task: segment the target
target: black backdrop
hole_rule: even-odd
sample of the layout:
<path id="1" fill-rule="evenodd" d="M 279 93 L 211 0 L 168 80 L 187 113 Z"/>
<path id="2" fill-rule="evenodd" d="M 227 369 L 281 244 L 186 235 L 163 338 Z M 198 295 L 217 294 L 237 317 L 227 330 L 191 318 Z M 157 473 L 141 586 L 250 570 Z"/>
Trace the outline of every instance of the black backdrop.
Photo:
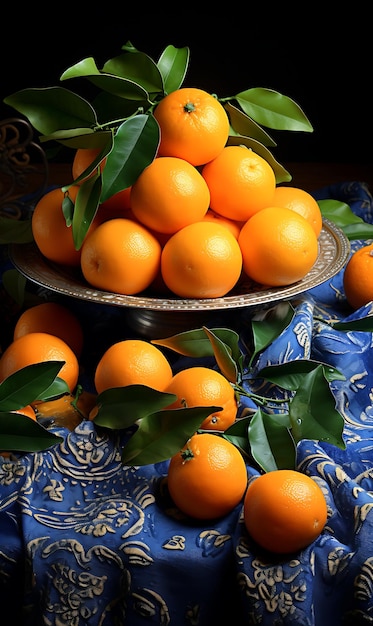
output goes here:
<path id="1" fill-rule="evenodd" d="M 194 3 L 175 3 L 166 9 L 144 3 L 131 8 L 108 1 L 95 8 L 78 9 L 76 5 L 61 4 L 45 9 L 30 6 L 22 9 L 7 7 L 1 8 L 0 63 L 0 107 L 1 119 L 15 114 L 3 102 L 3 98 L 13 92 L 28 87 L 41 87 L 59 84 L 59 77 L 66 68 L 85 57 L 93 56 L 99 67 L 106 60 L 120 53 L 121 46 L 128 40 L 156 60 L 166 45 L 189 46 L 191 53 L 190 65 L 185 84 L 197 86 L 222 96 L 229 96 L 251 87 L 268 87 L 289 96 L 301 106 L 314 127 L 314 133 L 274 133 L 278 145 L 274 152 L 279 161 L 326 161 L 360 163 L 372 163 L 373 113 L 371 92 L 372 62 L 370 22 L 356 6 L 327 19 L 322 12 L 309 11 L 303 6 L 273 9 L 266 2 L 262 9 L 240 8 L 243 4 L 205 5 Z"/>

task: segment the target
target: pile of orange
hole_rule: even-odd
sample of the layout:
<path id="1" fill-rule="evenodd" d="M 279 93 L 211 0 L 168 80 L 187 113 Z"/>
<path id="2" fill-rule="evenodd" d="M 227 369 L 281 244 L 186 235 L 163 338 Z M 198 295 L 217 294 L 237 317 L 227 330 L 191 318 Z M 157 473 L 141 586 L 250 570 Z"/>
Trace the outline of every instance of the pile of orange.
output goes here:
<path id="1" fill-rule="evenodd" d="M 96 366 L 94 380 L 97 394 L 84 394 L 75 396 L 79 372 L 79 358 L 83 345 L 83 332 L 78 317 L 63 305 L 51 301 L 29 307 L 19 316 L 14 329 L 14 339 L 0 357 L 0 382 L 26 365 L 51 360 L 63 361 L 60 376 L 69 384 L 70 392 L 50 402 L 37 402 L 13 412 L 22 413 L 22 419 L 52 418 L 55 423 L 73 429 L 83 419 L 94 419 L 98 409 L 96 395 L 107 390 L 128 385 L 145 385 L 175 396 L 175 401 L 164 410 L 208 406 L 218 407 L 201 424 L 179 452 L 170 458 L 167 476 L 167 489 L 176 509 L 187 517 L 199 520 L 213 520 L 229 514 L 236 509 L 238 514 L 242 510 L 242 519 L 251 538 L 263 548 L 273 553 L 287 553 L 299 551 L 315 540 L 323 530 L 327 517 L 327 504 L 321 488 L 309 477 L 294 470 L 276 470 L 248 481 L 246 464 L 240 451 L 223 433 L 236 421 L 237 401 L 234 388 L 224 376 L 217 371 L 203 366 L 188 367 L 174 374 L 171 366 L 162 350 L 150 342 L 138 339 L 126 339 L 112 344 L 103 353 Z"/>
<path id="2" fill-rule="evenodd" d="M 198 88 L 180 88 L 163 98 L 154 109 L 154 116 L 160 126 L 160 144 L 156 157 L 142 172 L 132 186 L 116 194 L 98 207 L 97 213 L 79 251 L 74 245 L 71 226 L 66 224 L 62 208 L 63 191 L 54 190 L 41 199 L 33 214 L 32 226 L 35 242 L 44 256 L 54 262 L 80 268 L 88 284 L 101 290 L 134 296 L 148 290 L 156 295 L 160 286 L 171 294 L 184 298 L 223 298 L 244 278 L 270 287 L 288 285 L 302 279 L 314 265 L 318 254 L 318 238 L 323 224 L 319 205 L 309 193 L 299 188 L 277 185 L 275 174 L 270 164 L 258 154 L 242 145 L 229 145 L 229 117 L 217 98 Z M 100 150 L 78 148 L 75 153 L 72 168 L 73 179 L 77 183 L 66 192 L 74 202 L 82 180 L 92 175 L 92 165 Z M 103 169 L 107 160 L 103 159 L 94 169 Z"/>

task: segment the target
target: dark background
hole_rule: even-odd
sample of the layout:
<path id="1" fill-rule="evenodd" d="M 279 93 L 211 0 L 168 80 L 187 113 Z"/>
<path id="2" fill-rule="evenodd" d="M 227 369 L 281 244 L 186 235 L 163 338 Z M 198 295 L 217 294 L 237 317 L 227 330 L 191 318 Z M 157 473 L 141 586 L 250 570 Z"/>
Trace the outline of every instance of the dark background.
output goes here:
<path id="1" fill-rule="evenodd" d="M 175 3 L 166 10 L 158 5 L 139 4 L 131 8 L 104 1 L 97 9 L 90 5 L 83 10 L 65 3 L 47 11 L 33 7 L 19 9 L 1 8 L 3 35 L 0 39 L 0 108 L 1 118 L 12 116 L 16 113 L 2 102 L 4 97 L 20 89 L 58 85 L 60 76 L 66 68 L 84 58 L 93 56 L 99 68 L 108 59 L 120 53 L 122 45 L 129 39 L 135 47 L 157 60 L 168 43 L 178 47 L 189 46 L 191 53 L 190 65 L 185 84 L 199 87 L 224 97 L 252 87 L 267 87 L 287 95 L 299 104 L 313 125 L 314 133 L 269 132 L 279 144 L 272 150 L 279 161 L 310 161 L 372 164 L 373 114 L 371 91 L 372 75 L 371 28 L 368 17 L 356 7 L 326 18 L 322 11 L 309 11 L 304 6 L 275 10 L 266 3 L 262 9 L 251 9 L 250 5 L 232 4 L 203 6 L 197 3 Z M 69 88 L 75 89 L 71 81 Z"/>

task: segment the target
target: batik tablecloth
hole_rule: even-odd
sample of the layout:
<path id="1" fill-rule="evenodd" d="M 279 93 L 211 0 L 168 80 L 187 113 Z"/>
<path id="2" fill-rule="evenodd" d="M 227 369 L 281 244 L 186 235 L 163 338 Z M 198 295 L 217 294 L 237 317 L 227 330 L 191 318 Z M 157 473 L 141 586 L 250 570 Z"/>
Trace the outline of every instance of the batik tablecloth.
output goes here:
<path id="1" fill-rule="evenodd" d="M 123 626 L 164 625 L 187 626 L 240 625 L 353 626 L 373 624 L 373 365 L 372 332 L 340 332 L 325 323 L 328 319 L 355 319 L 370 313 L 370 305 L 354 312 L 345 303 L 342 271 L 331 280 L 309 291 L 296 304 L 293 322 L 260 357 L 257 367 L 296 358 L 312 358 L 332 365 L 345 374 L 345 380 L 332 381 L 332 390 L 338 407 L 345 419 L 345 450 L 318 441 L 303 440 L 297 448 L 297 469 L 315 478 L 326 496 L 328 507 L 328 522 L 317 540 L 301 552 L 280 557 L 266 554 L 251 540 L 244 527 L 241 504 L 227 516 L 214 522 L 189 521 L 174 508 L 166 489 L 167 462 L 138 468 L 122 467 L 120 455 L 122 440 L 95 428 L 94 422 L 84 421 L 73 431 L 57 429 L 64 441 L 44 452 L 21 455 L 16 460 L 3 459 L 0 463 L 0 607 L 9 624 L 60 626 Z M 315 197 L 345 200 L 361 218 L 372 223 L 373 200 L 366 186 L 359 183 L 347 183 L 320 190 Z M 247 466 L 249 478 L 259 472 L 253 467 Z M 365 242 L 357 241 L 351 245 L 351 252 Z"/>

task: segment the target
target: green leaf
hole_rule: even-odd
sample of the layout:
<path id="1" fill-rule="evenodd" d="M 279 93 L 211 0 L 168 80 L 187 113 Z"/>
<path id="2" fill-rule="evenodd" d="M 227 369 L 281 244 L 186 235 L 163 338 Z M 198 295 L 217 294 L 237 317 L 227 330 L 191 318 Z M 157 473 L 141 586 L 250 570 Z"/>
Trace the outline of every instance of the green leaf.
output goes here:
<path id="1" fill-rule="evenodd" d="M 275 173 L 276 183 L 289 182 L 292 178 L 291 174 L 277 161 L 269 150 L 265 146 L 254 139 L 242 136 L 234 136 L 230 135 L 228 138 L 227 145 L 232 145 L 245 146 L 266 160 L 270 165 Z"/>
<path id="2" fill-rule="evenodd" d="M 4 217 L 0 217 L 0 245 L 6 245 L 12 243 L 28 243 L 33 241 L 33 237 L 31 225 L 31 219 L 21 220 Z"/>
<path id="3" fill-rule="evenodd" d="M 190 55 L 190 51 L 188 47 L 178 48 L 170 45 L 165 48 L 158 61 L 157 66 L 162 77 L 165 94 L 168 94 L 180 88 L 184 80 L 188 67 Z"/>
<path id="4" fill-rule="evenodd" d="M 165 338 L 151 340 L 151 343 L 157 345 L 165 347 L 187 357 L 194 357 L 198 358 L 205 357 L 209 357 L 214 355 L 213 347 L 203 328 L 194 330 L 187 331 Z M 215 335 L 216 333 L 220 337 L 218 329 L 214 329 Z"/>
<path id="5" fill-rule="evenodd" d="M 125 429 L 132 425 L 138 420 L 145 417 L 150 414 L 166 407 L 173 403 L 176 399 L 176 395 L 160 392 L 144 385 L 130 385 L 125 387 L 109 389 L 99 394 L 96 400 L 96 404 L 98 408 L 98 412 L 94 419 L 94 421 L 97 425 L 113 429 Z"/>
<path id="6" fill-rule="evenodd" d="M 250 366 L 258 354 L 273 342 L 290 324 L 294 316 L 295 312 L 290 302 L 284 302 L 267 312 L 264 318 L 259 320 L 253 319 L 251 320 L 251 324 L 253 336 L 254 349 L 250 361 Z"/>
<path id="7" fill-rule="evenodd" d="M 263 378 L 289 391 L 293 391 L 299 388 L 310 373 L 321 366 L 325 379 L 329 382 L 336 380 L 345 380 L 345 376 L 335 368 L 329 365 L 310 359 L 297 359 L 277 365 L 272 365 L 262 368 L 257 374 L 257 378 Z"/>
<path id="8" fill-rule="evenodd" d="M 145 114 L 133 117 L 121 124 L 114 138 L 114 143 L 112 151 L 108 155 L 102 175 L 103 184 L 101 198 L 102 203 L 116 193 L 131 186 L 142 172 L 153 160 L 157 152 L 159 144 L 160 133 L 158 124 L 153 116 Z"/>
<path id="9" fill-rule="evenodd" d="M 17 371 L 1 382 L 0 387 L 0 411 L 6 411 L 17 410 L 37 400 L 44 391 L 49 388 L 56 378 L 58 373 L 63 365 L 63 362 L 57 361 L 50 361 L 33 364 L 25 367 Z"/>
<path id="10" fill-rule="evenodd" d="M 40 137 L 40 142 L 52 141 L 56 141 L 65 146 L 75 150 L 79 148 L 103 148 L 108 145 L 111 147 L 110 141 L 112 137 L 112 132 L 109 130 L 104 131 L 91 128 L 90 129 L 74 128 L 72 129 L 67 129 L 53 133 L 47 136 Z"/>
<path id="11" fill-rule="evenodd" d="M 26 116 L 33 127 L 42 134 L 48 135 L 62 129 L 83 128 L 90 128 L 97 125 L 97 121 L 95 112 L 91 105 L 84 99 L 78 95 L 64 88 L 58 87 L 47 87 L 49 88 L 25 89 L 17 92 L 4 99 L 4 102 Z"/>
<path id="12" fill-rule="evenodd" d="M 293 438 L 297 442 L 303 439 L 308 439 L 324 441 L 334 445 L 342 449 L 346 447 L 343 437 L 344 420 L 341 414 L 337 410 L 335 400 L 328 383 L 325 378 L 322 365 L 320 365 L 304 377 L 302 384 L 297 390 L 289 406 L 289 415 Z"/>
<path id="13" fill-rule="evenodd" d="M 74 246 L 78 250 L 80 249 L 99 207 L 101 191 L 101 176 L 99 175 L 87 179 L 80 185 L 78 193 L 76 197 L 72 222 Z"/>
<path id="14" fill-rule="evenodd" d="M 251 117 L 259 124 L 272 129 L 294 131 L 312 132 L 313 128 L 307 117 L 297 103 L 288 97 L 270 89 L 262 88 L 252 88 L 236 94 L 235 98 L 242 109 L 247 115 Z"/>
<path id="15" fill-rule="evenodd" d="M 274 147 L 276 146 L 276 142 L 268 135 L 266 131 L 259 126 L 256 122 L 242 111 L 228 102 L 223 105 L 228 114 L 231 126 L 235 134 L 240 136 L 247 137 L 254 139 L 265 146 Z"/>
<path id="16" fill-rule="evenodd" d="M 349 240 L 360 239 L 366 239 L 373 238 L 373 225 L 366 222 L 356 215 L 346 203 L 334 200 L 319 200 L 318 203 L 323 217 L 328 219 L 341 228 Z"/>
<path id="17" fill-rule="evenodd" d="M 62 81 L 74 78 L 79 78 L 97 74 L 98 76 L 100 73 L 95 61 L 92 57 L 88 57 L 73 65 L 66 69 L 60 77 L 60 81 Z"/>
<path id="18" fill-rule="evenodd" d="M 238 346 L 239 338 L 238 334 L 233 331 L 231 332 L 230 339 L 234 336 L 235 341 L 229 345 L 223 341 L 212 331 L 205 327 L 203 329 L 210 341 L 213 348 L 215 359 L 222 374 L 232 383 L 237 383 L 239 372 L 241 373 L 242 369 L 242 356 Z M 240 367 L 238 369 L 238 363 Z"/>
<path id="19" fill-rule="evenodd" d="M 249 439 L 251 447 L 251 453 L 254 459 L 262 469 L 266 472 L 272 471 L 278 469 L 295 469 L 296 457 L 296 446 L 289 430 L 290 425 L 289 416 L 286 414 L 269 414 L 259 409 L 252 418 L 249 425 L 248 430 Z"/>
<path id="20" fill-rule="evenodd" d="M 151 340 L 151 343 L 165 347 L 184 356 L 197 358 L 214 356 L 214 351 L 210 339 L 203 328 L 193 330 L 183 332 L 170 337 Z M 238 357 L 237 346 L 237 333 L 231 329 L 221 328 L 214 328 L 209 330 L 217 337 L 231 348 L 233 354 Z"/>
<path id="21" fill-rule="evenodd" d="M 373 315 L 368 315 L 360 319 L 357 319 L 346 321 L 329 322 L 329 325 L 333 327 L 334 329 L 339 330 L 346 332 L 350 331 L 373 332 Z"/>
<path id="22" fill-rule="evenodd" d="M 63 441 L 62 437 L 58 436 L 44 428 L 41 424 L 29 417 L 21 414 L 6 412 L 0 412 L 0 450 L 4 451 L 35 452 L 47 449 L 54 445 Z"/>
<path id="23" fill-rule="evenodd" d="M 102 72 L 130 81 L 143 89 L 144 92 L 154 95 L 163 94 L 163 81 L 161 73 L 157 65 L 150 56 L 142 52 L 137 51 L 133 53 L 125 52 L 107 61 L 102 68 Z M 110 91 L 110 90 L 100 84 L 102 89 Z M 112 91 L 118 95 L 118 92 Z"/>
<path id="24" fill-rule="evenodd" d="M 159 411 L 145 417 L 140 421 L 139 428 L 125 445 L 122 452 L 122 461 L 123 465 L 137 466 L 151 464 L 168 460 L 181 449 L 202 423 L 212 412 L 221 410 L 221 407 L 212 407 L 197 407 Z"/>
<path id="25" fill-rule="evenodd" d="M 56 378 L 49 387 L 48 387 L 38 395 L 37 400 L 43 402 L 47 401 L 52 400 L 66 394 L 70 394 L 71 390 L 67 384 L 62 378 L 56 377 Z"/>
<path id="26" fill-rule="evenodd" d="M 223 438 L 227 439 L 229 441 L 239 449 L 243 455 L 250 458 L 251 456 L 251 448 L 248 436 L 248 427 L 252 418 L 251 416 L 238 419 L 236 422 L 222 433 Z"/>
<path id="27" fill-rule="evenodd" d="M 142 86 L 128 74 L 128 76 L 121 72 L 120 56 L 110 60 L 105 65 L 102 71 L 98 69 L 94 60 L 89 57 L 68 68 L 60 77 L 61 81 L 74 78 L 86 78 L 97 87 L 102 90 L 125 99 L 138 101 L 147 100 L 148 96 L 147 89 Z"/>
<path id="28" fill-rule="evenodd" d="M 70 227 L 72 223 L 74 211 L 74 203 L 72 199 L 69 195 L 69 193 L 65 194 L 62 200 L 62 205 L 61 203 L 63 215 L 67 226 Z"/>

